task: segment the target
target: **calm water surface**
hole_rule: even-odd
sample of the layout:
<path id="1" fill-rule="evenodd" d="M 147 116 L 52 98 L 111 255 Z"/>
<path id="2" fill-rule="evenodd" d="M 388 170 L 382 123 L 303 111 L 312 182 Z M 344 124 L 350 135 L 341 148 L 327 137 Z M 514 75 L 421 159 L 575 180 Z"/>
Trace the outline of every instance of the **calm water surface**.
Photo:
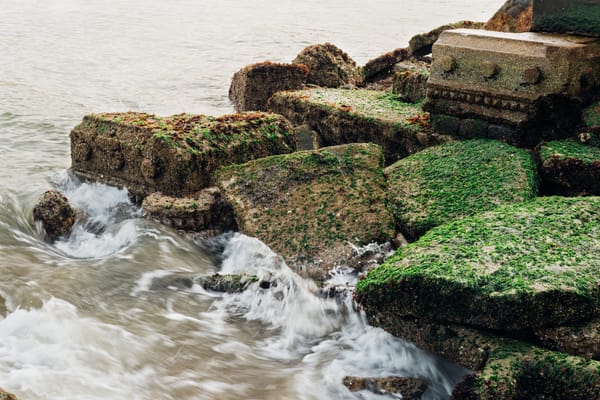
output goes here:
<path id="1" fill-rule="evenodd" d="M 503 1 L 466 0 L 421 2 L 413 0 L 347 1 L 135 0 L 0 0 L 0 295 L 7 299 L 8 314 L 0 317 L 0 386 L 26 399 L 383 399 L 363 392 L 351 393 L 340 383 L 345 375 L 379 376 L 398 375 L 424 377 L 433 381 L 426 398 L 443 400 L 462 371 L 450 367 L 376 328 L 369 327 L 349 303 L 317 298 L 314 285 L 293 275 L 268 248 L 254 239 L 239 235 L 220 238 L 211 251 L 167 228 L 140 218 L 140 210 L 128 202 L 126 191 L 100 185 L 82 184 L 69 177 L 69 131 L 87 112 L 140 110 L 163 115 L 183 112 L 221 115 L 233 111 L 226 95 L 231 75 L 244 65 L 265 60 L 288 62 L 307 44 L 331 41 L 346 51 L 360 64 L 386 51 L 405 46 L 412 35 L 460 19 L 486 20 Z M 34 201 L 51 186 L 60 190 L 77 206 L 85 210 L 89 217 L 87 225 L 78 225 L 69 240 L 47 245 L 31 219 Z M 241 295 L 218 296 L 197 286 L 188 290 L 152 286 L 152 282 L 181 274 L 246 271 L 277 280 L 277 287 L 267 290 L 255 286 Z M 354 278 L 339 272 L 331 280 L 352 283 Z"/>

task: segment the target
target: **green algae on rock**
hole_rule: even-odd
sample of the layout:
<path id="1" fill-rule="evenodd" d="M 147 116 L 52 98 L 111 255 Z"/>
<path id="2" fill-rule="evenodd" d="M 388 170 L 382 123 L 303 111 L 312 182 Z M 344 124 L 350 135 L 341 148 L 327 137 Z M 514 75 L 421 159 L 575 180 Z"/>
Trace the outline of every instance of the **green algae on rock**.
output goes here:
<path id="1" fill-rule="evenodd" d="M 523 202 L 534 198 L 536 194 L 536 167 L 532 156 L 526 151 L 497 141 L 481 139 L 449 143 L 429 148 L 405 158 L 386 168 L 385 173 L 388 179 L 388 204 L 400 230 L 408 239 L 415 239 L 434 227 L 461 217 L 472 215 L 491 210 L 503 204 Z"/>
<path id="2" fill-rule="evenodd" d="M 552 194 L 571 195 L 600 195 L 600 148 L 579 143 L 574 140 L 544 142 L 536 148 L 536 156 L 540 164 L 540 174 L 544 191 Z"/>
<path id="3" fill-rule="evenodd" d="M 321 89 L 310 89 L 300 91 L 276 93 L 270 100 L 271 110 L 283 115 L 296 125 L 306 125 L 320 134 L 322 145 L 329 146 L 351 143 L 368 142 L 379 144 L 383 149 L 387 165 L 397 160 L 430 146 L 446 142 L 452 140 L 449 136 L 437 134 L 429 128 L 428 115 L 422 111 L 419 104 L 411 104 L 400 101 L 397 95 L 391 93 L 371 90 Z"/>
<path id="4" fill-rule="evenodd" d="M 289 153 L 296 149 L 295 131 L 284 118 L 278 115 L 263 113 L 234 114 L 217 117 L 185 114 L 163 117 L 142 113 L 129 112 L 125 113 L 105 113 L 88 115 L 71 131 L 71 147 L 72 169 L 77 175 L 114 185 L 125 186 L 136 196 L 143 197 L 152 192 L 159 191 L 169 195 L 179 195 L 192 193 L 210 186 L 212 173 L 221 166 L 275 154 Z"/>
<path id="5" fill-rule="evenodd" d="M 315 44 L 307 47 L 300 52 L 293 61 L 293 64 L 301 64 L 306 66 L 309 70 L 306 82 L 325 87 L 338 87 L 346 84 L 355 85 L 361 83 L 362 77 L 355 61 L 346 53 L 330 42 L 322 44 Z"/>
<path id="6" fill-rule="evenodd" d="M 358 245 L 367 244 L 374 241 L 385 242 L 394 236 L 393 221 L 385 207 L 385 179 L 382 172 L 383 156 L 380 146 L 372 144 L 351 144 L 258 159 L 242 165 L 233 165 L 219 169 L 216 174 L 216 180 L 224 196 L 234 209 L 237 223 L 242 232 L 260 239 L 281 255 L 297 270 L 306 267 L 308 275 L 321 280 L 328 270 L 349 255 L 352 248 L 351 243 Z"/>
<path id="7" fill-rule="evenodd" d="M 591 319 L 596 315 L 600 297 L 600 197 L 567 198 L 561 197 L 548 197 L 521 204 L 504 206 L 494 211 L 456 221 L 433 229 L 416 242 L 402 248 L 356 285 L 356 297 L 368 313 L 378 310 L 398 317 L 407 316 L 452 322 L 503 331 L 512 331 L 573 324 Z"/>

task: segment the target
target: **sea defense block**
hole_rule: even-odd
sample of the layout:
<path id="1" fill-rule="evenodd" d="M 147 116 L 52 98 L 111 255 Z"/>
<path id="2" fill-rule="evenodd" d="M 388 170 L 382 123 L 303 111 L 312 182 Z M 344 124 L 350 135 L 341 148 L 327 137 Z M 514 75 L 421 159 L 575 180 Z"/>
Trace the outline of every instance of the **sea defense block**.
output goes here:
<path id="1" fill-rule="evenodd" d="M 541 32 L 568 33 L 598 37 L 600 37 L 600 0 L 533 0 L 533 18 L 532 31 Z"/>
<path id="2" fill-rule="evenodd" d="M 594 38 L 536 33 L 506 33 L 478 30 L 459 29 L 443 32 L 433 48 L 433 60 L 430 77 L 427 86 L 427 100 L 424 108 L 433 115 L 434 128 L 441 128 L 442 132 L 460 136 L 461 132 L 467 132 L 470 137 L 492 137 L 520 145 L 532 145 L 543 139 L 550 139 L 569 135 L 580 119 L 582 104 L 590 103 L 600 83 L 600 41 Z M 474 133 L 470 127 L 473 120 L 482 122 Z M 467 127 L 461 127 L 463 119 L 471 120 Z M 448 116 L 457 121 L 448 123 Z M 434 125 L 441 119 L 445 124 Z"/>

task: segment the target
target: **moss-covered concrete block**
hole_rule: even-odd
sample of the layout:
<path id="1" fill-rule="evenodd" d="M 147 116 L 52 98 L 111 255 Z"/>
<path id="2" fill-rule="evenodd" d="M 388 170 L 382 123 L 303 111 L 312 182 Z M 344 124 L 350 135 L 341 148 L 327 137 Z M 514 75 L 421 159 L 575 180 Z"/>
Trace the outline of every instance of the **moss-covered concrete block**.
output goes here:
<path id="1" fill-rule="evenodd" d="M 581 35 L 600 37 L 600 9 L 598 1 L 592 0 L 583 1 L 579 0 L 533 0 L 533 20 L 531 30 L 535 32 L 569 33 Z"/>
<path id="2" fill-rule="evenodd" d="M 382 172 L 383 158 L 381 148 L 373 144 L 352 144 L 254 160 L 242 165 L 234 165 L 220 169 L 215 176 L 224 196 L 233 207 L 240 231 L 263 241 L 299 270 L 306 266 L 309 276 L 321 279 L 327 271 L 351 252 L 350 242 L 357 245 L 366 244 L 374 241 L 385 242 L 394 236 L 393 221 L 385 207 L 385 179 Z"/>
<path id="3" fill-rule="evenodd" d="M 395 73 L 392 89 L 392 92 L 396 94 L 404 101 L 411 103 L 417 103 L 421 102 L 425 99 L 426 89 L 426 84 L 429 77 L 429 70 L 418 70 L 414 71 L 408 70 L 406 71 L 400 71 Z"/>
<path id="4" fill-rule="evenodd" d="M 229 90 L 229 98 L 232 102 L 237 112 L 252 111 L 266 111 L 269 98 L 277 91 L 301 89 L 306 82 L 309 68 L 302 64 L 282 64 L 266 62 L 249 65 L 243 68 L 234 74 Z"/>
<path id="5" fill-rule="evenodd" d="M 600 287 L 600 197 L 567 198 L 563 197 L 548 197 L 521 204 L 504 206 L 494 211 L 463 219 L 432 229 L 418 241 L 402 248 L 356 285 L 356 297 L 367 313 L 386 312 L 398 318 L 405 316 L 452 322 L 502 331 L 518 331 L 550 326 L 570 325 L 590 320 L 598 314 Z"/>
<path id="6" fill-rule="evenodd" d="M 161 193 L 152 193 L 143 200 L 142 206 L 146 216 L 173 228 L 197 232 L 212 230 L 223 232 L 237 229 L 232 208 L 222 198 L 220 191 L 217 187 L 210 187 L 184 197 L 176 197 L 165 195 Z"/>
<path id="7" fill-rule="evenodd" d="M 390 164 L 411 154 L 430 146 L 446 142 L 451 140 L 450 136 L 437 134 L 429 127 L 429 115 L 421 110 L 420 105 L 402 102 L 397 95 L 381 91 L 365 90 L 325 89 L 312 89 L 300 91 L 276 93 L 270 100 L 270 106 L 272 111 L 283 115 L 296 125 L 307 125 L 320 134 L 323 145 L 328 146 L 361 142 L 370 142 L 378 144 L 383 148 L 386 164 Z"/>
<path id="8" fill-rule="evenodd" d="M 408 239 L 415 239 L 433 227 L 463 217 L 491 210 L 503 204 L 520 202 L 532 199 L 537 195 L 536 167 L 532 156 L 524 150 L 493 140 L 480 139 L 460 142 L 453 142 L 429 148 L 399 161 L 384 170 L 388 180 L 388 205 L 400 230 Z"/>
<path id="9" fill-rule="evenodd" d="M 166 117 L 161 117 L 150 114 L 129 112 L 125 113 L 105 113 L 88 115 L 71 131 L 71 147 L 72 169 L 77 175 L 114 185 L 125 186 L 135 195 L 141 197 L 157 191 L 170 195 L 179 195 L 193 193 L 211 185 L 213 172 L 220 166 L 242 162 L 274 154 L 290 153 L 296 149 L 295 131 L 282 116 L 263 113 L 234 114 L 217 117 L 183 114 Z"/>
<path id="10" fill-rule="evenodd" d="M 536 155 L 540 165 L 540 174 L 544 191 L 551 194 L 574 195 L 600 195 L 600 148 L 594 146 L 581 144 L 574 140 L 544 142 L 536 148 Z"/>

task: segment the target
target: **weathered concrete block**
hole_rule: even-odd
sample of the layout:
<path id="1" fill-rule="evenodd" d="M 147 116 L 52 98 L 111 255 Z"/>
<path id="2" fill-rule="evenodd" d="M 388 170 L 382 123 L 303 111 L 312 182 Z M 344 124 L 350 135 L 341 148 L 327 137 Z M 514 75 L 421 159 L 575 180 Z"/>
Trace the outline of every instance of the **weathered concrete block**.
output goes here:
<path id="1" fill-rule="evenodd" d="M 429 148 L 398 161 L 384 170 L 388 184 L 388 205 L 401 232 L 410 240 L 417 238 L 432 228 L 459 218 L 492 210 L 502 204 L 523 202 L 535 198 L 537 191 L 536 166 L 532 156 L 525 151 L 500 142 L 482 139 L 459 142 L 455 142 Z"/>
<path id="2" fill-rule="evenodd" d="M 493 31 L 508 32 L 512 32 L 516 33 L 521 32 L 527 32 L 531 30 L 533 10 L 533 0 L 507 0 L 503 5 L 484 26 L 484 29 Z"/>
<path id="3" fill-rule="evenodd" d="M 327 275 L 327 271 L 353 253 L 351 243 L 358 245 L 388 241 L 395 235 L 392 218 L 385 208 L 385 179 L 382 173 L 383 155 L 380 147 L 373 144 L 352 144 L 296 153 L 289 155 L 268 157 L 243 164 L 221 168 L 216 175 L 218 184 L 224 196 L 234 209 L 237 223 L 241 232 L 258 238 L 267 244 L 297 270 L 317 279 L 322 279 Z"/>
<path id="4" fill-rule="evenodd" d="M 351 143 L 370 142 L 379 144 L 383 149 L 387 165 L 425 148 L 452 140 L 449 136 L 437 134 L 429 128 L 428 115 L 421 110 L 419 106 L 400 101 L 396 95 L 379 91 L 366 90 L 322 89 L 311 89 L 292 92 L 279 92 L 272 97 L 270 104 L 273 111 L 283 115 L 296 125 L 307 125 L 318 133 L 323 146 L 330 146 Z"/>
<path id="5" fill-rule="evenodd" d="M 600 37 L 600 0 L 533 0 L 533 18 L 532 31 L 540 32 L 567 33 Z"/>
<path id="6" fill-rule="evenodd" d="M 429 32 L 416 35 L 409 40 L 409 55 L 412 57 L 419 57 L 427 55 L 431 53 L 433 44 L 438 40 L 442 32 L 447 30 L 463 28 L 474 29 L 479 29 L 483 27 L 483 23 L 470 21 L 461 21 L 451 24 L 443 25 Z"/>
<path id="7" fill-rule="evenodd" d="M 600 275 L 598 271 L 600 248 L 600 197 L 567 198 L 563 197 L 543 197 L 527 203 L 504 206 L 494 211 L 456 221 L 433 229 L 416 242 L 402 248 L 382 265 L 369 273 L 366 279 L 359 281 L 356 287 L 356 297 L 367 312 L 384 312 L 396 317 L 409 316 L 431 320 L 445 321 L 503 331 L 519 331 L 550 326 L 563 326 L 585 322 L 597 316 L 600 299 Z"/>
<path id="8" fill-rule="evenodd" d="M 578 143 L 574 140 L 565 140 L 563 141 L 554 141 L 543 143 L 535 149 L 536 156 L 540 164 L 540 173 L 543 189 L 546 193 L 575 196 L 580 195 L 600 195 L 600 149 L 595 146 L 591 146 Z"/>
<path id="9" fill-rule="evenodd" d="M 268 62 L 264 62 L 247 66 L 234 74 L 229 90 L 229 99 L 233 102 L 236 112 L 255 111 L 266 111 L 269 98 L 277 91 L 301 89 L 307 81 L 308 69 L 304 64 L 279 64 Z"/>
<path id="10" fill-rule="evenodd" d="M 364 81 L 369 82 L 379 79 L 383 76 L 386 76 L 392 74 L 394 65 L 408 58 L 408 49 L 403 48 L 399 48 L 379 56 L 374 59 L 368 61 L 362 69 L 362 73 Z"/>
<path id="11" fill-rule="evenodd" d="M 164 117 L 141 113 L 105 113 L 86 116 L 71 132 L 71 155 L 73 172 L 82 177 L 128 188 L 131 193 L 142 198 L 153 192 L 179 196 L 196 192 L 211 185 L 213 172 L 221 166 L 275 154 L 289 153 L 296 149 L 296 141 L 293 128 L 283 116 L 261 113 L 236 114 L 217 117 L 184 114 Z"/>
<path id="12" fill-rule="evenodd" d="M 160 193 L 152 193 L 144 199 L 142 206 L 146 216 L 173 228 L 198 232 L 209 230 L 217 230 L 224 232 L 237 229 L 232 209 L 223 199 L 218 187 L 210 187 L 184 197 L 175 197 L 164 195 Z"/>
<path id="13" fill-rule="evenodd" d="M 412 71 L 397 72 L 395 74 L 392 88 L 392 92 L 396 94 L 404 101 L 411 103 L 418 103 L 424 100 L 426 91 L 426 84 L 429 77 L 429 71 Z"/>
<path id="14" fill-rule="evenodd" d="M 512 144 L 532 146 L 542 141 L 565 137 L 572 134 L 581 117 L 581 107 L 594 98 L 600 78 L 600 42 L 589 38 L 566 37 L 529 33 L 510 34 L 478 30 L 467 30 L 459 29 L 443 32 L 433 49 L 433 64 L 427 86 L 427 100 L 423 108 L 433 115 L 445 114 L 463 118 L 472 118 L 485 120 L 492 124 L 509 126 L 520 130 L 520 134 Z"/>
<path id="15" fill-rule="evenodd" d="M 75 222 L 77 217 L 77 213 L 70 205 L 67 198 L 57 191 L 51 190 L 45 192 L 40 198 L 34 207 L 33 212 L 34 220 L 40 220 L 46 233 L 47 237 L 51 242 L 61 237 L 68 237 Z"/>
<path id="16" fill-rule="evenodd" d="M 293 61 L 294 64 L 305 64 L 309 69 L 307 83 L 313 84 L 325 87 L 339 87 L 347 84 L 354 85 L 358 85 L 362 80 L 360 72 L 355 62 L 350 56 L 334 45 L 330 43 L 312 45 L 302 50 Z"/>

